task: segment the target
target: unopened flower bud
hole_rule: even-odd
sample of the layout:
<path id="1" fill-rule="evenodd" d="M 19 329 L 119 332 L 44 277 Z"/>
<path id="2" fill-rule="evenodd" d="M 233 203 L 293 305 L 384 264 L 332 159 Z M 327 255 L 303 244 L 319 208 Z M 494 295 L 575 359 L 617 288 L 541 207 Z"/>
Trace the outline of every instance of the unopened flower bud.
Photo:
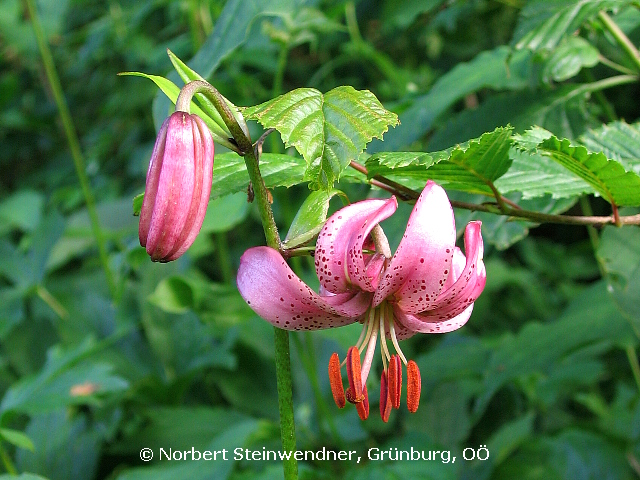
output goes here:
<path id="1" fill-rule="evenodd" d="M 198 116 L 181 111 L 175 111 L 162 125 L 155 143 L 147 175 L 144 199 L 140 214 L 139 233 L 140 244 L 145 248 L 153 261 L 167 262 L 179 258 L 194 241 L 202 226 L 211 191 L 214 156 L 214 144 L 210 133 L 204 122 Z"/>

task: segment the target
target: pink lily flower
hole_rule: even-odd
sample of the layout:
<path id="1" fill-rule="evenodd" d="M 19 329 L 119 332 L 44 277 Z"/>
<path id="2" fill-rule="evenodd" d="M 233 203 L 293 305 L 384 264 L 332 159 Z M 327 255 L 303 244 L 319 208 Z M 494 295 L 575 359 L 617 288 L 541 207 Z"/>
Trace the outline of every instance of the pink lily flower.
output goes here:
<path id="1" fill-rule="evenodd" d="M 275 326 L 289 330 L 311 330 L 334 327 L 360 322 L 363 326 L 360 338 L 347 352 L 346 367 L 349 386 L 345 394 L 340 371 L 341 367 L 337 353 L 332 354 L 329 365 L 329 378 L 335 402 L 342 409 L 346 400 L 355 404 L 361 419 L 366 419 L 370 413 L 366 383 L 380 333 L 382 362 L 380 412 L 384 422 L 388 420 L 391 408 L 399 408 L 402 383 L 401 361 L 407 368 L 407 403 L 409 411 L 414 412 L 418 409 L 421 385 L 417 364 L 404 356 L 397 341 L 419 333 L 444 333 L 458 329 L 469 320 L 475 301 L 484 288 L 486 279 L 480 221 L 469 222 L 465 230 L 465 255 L 455 244 L 456 234 L 453 210 L 445 192 L 439 185 L 429 180 L 417 201 L 409 218 L 405 233 L 393 258 L 386 238 L 379 223 L 393 214 L 397 207 L 397 198 L 364 200 L 344 207 L 329 218 L 318 236 L 315 251 L 316 272 L 320 282 L 320 292 L 316 293 L 295 275 L 278 251 L 268 247 L 252 247 L 242 255 L 236 283 L 243 298 L 256 313 Z M 396 354 L 390 354 L 387 339 L 391 341 Z M 359 350 L 366 350 L 361 364 Z"/>

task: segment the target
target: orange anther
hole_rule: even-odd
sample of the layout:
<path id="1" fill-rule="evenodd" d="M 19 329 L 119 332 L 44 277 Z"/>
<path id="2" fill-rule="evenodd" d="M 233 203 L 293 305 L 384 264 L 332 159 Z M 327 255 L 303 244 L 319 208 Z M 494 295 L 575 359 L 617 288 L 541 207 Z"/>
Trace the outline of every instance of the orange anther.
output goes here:
<path id="1" fill-rule="evenodd" d="M 351 392 L 352 401 L 347 395 L 347 399 L 352 403 L 359 403 L 363 401 L 363 390 L 361 376 L 361 367 L 359 349 L 354 346 L 349 348 L 347 355 L 347 359 L 346 363 L 348 380 Z"/>
<path id="2" fill-rule="evenodd" d="M 363 391 L 363 400 L 359 402 L 355 403 L 356 409 L 361 420 L 366 420 L 369 415 L 369 406 L 368 395 L 367 390 L 365 385 Z"/>
<path id="3" fill-rule="evenodd" d="M 411 359 L 407 364 L 407 405 L 408 409 L 411 413 L 415 413 L 417 410 L 419 405 L 421 389 L 421 379 L 419 369 L 416 363 Z"/>
<path id="4" fill-rule="evenodd" d="M 398 355 L 391 355 L 389 363 L 388 378 L 390 398 L 392 407 L 396 409 L 400 408 L 400 402 L 402 386 L 402 366 L 400 358 Z"/>
<path id="5" fill-rule="evenodd" d="M 339 408 L 343 408 L 346 404 L 345 395 L 340 369 L 339 357 L 337 353 L 333 353 L 330 358 L 328 369 L 330 385 L 333 397 L 336 404 Z"/>
<path id="6" fill-rule="evenodd" d="M 380 412 L 382 420 L 386 423 L 389 418 L 392 406 L 391 405 L 391 401 L 389 389 L 388 387 L 387 372 L 383 371 L 381 375 L 381 380 L 380 403 Z"/>

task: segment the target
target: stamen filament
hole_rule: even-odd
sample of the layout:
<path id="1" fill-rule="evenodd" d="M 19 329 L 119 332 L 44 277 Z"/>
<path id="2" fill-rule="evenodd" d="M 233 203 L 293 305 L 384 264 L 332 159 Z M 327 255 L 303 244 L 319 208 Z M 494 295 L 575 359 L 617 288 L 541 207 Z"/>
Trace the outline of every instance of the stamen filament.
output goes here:
<path id="1" fill-rule="evenodd" d="M 371 332 L 372 324 L 374 317 L 375 309 L 370 309 L 367 313 L 369 318 L 365 321 L 365 325 L 363 325 L 360 336 L 358 340 L 354 346 L 360 350 L 363 344 L 367 342 Z M 341 369 L 346 363 L 346 357 L 341 364 Z"/>
<path id="2" fill-rule="evenodd" d="M 364 390 L 365 385 L 371 366 L 376 345 L 378 333 L 378 322 L 372 320 L 372 330 L 368 343 L 367 349 L 363 363 L 361 371 L 362 385 Z"/>
<path id="3" fill-rule="evenodd" d="M 402 360 L 405 365 L 407 365 L 407 361 L 402 351 L 399 346 L 396 336 L 394 327 L 394 323 L 393 316 L 389 319 L 390 334 L 392 342 L 396 351 Z"/>
<path id="4" fill-rule="evenodd" d="M 387 344 L 386 336 L 385 321 L 385 317 L 384 313 L 386 305 L 383 305 L 381 309 L 380 316 L 380 324 L 379 328 L 381 340 L 381 353 L 383 365 L 383 370 L 386 371 L 387 369 L 387 363 L 390 357 L 390 355 Z"/>

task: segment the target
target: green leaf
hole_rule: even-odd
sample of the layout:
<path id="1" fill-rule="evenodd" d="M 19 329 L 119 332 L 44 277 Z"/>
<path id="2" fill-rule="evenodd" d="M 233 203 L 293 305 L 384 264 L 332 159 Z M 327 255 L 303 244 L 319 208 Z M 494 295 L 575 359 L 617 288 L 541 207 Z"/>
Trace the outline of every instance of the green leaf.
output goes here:
<path id="1" fill-rule="evenodd" d="M 384 150 L 392 151 L 401 149 L 418 140 L 431 129 L 435 120 L 456 102 L 469 94 L 484 88 L 518 90 L 528 87 L 531 74 L 531 54 L 525 51 L 515 52 L 508 47 L 502 46 L 493 50 L 480 53 L 472 60 L 466 63 L 460 63 L 438 79 L 428 93 L 413 100 L 410 106 L 399 115 L 401 126 L 386 134 L 384 142 L 373 142 L 367 150 L 372 153 Z M 509 119 L 500 125 L 512 123 Z M 473 133 L 460 140 L 467 140 Z"/>
<path id="2" fill-rule="evenodd" d="M 34 446 L 31 440 L 24 432 L 12 429 L 0 428 L 0 437 L 7 442 L 19 448 L 34 451 Z"/>
<path id="3" fill-rule="evenodd" d="M 442 149 L 464 141 L 473 136 L 478 136 L 497 127 L 509 124 L 513 126 L 516 132 L 523 132 L 534 125 L 538 125 L 567 138 L 575 138 L 596 121 L 589 114 L 588 104 L 589 94 L 584 85 L 563 85 L 551 91 L 528 90 L 493 94 L 476 108 L 464 110 L 441 128 L 436 131 L 429 141 L 429 147 L 433 149 Z"/>
<path id="4" fill-rule="evenodd" d="M 542 74 L 545 82 L 552 80 L 560 82 L 573 77 L 584 67 L 594 67 L 599 61 L 599 54 L 598 50 L 583 38 L 573 36 L 566 39 L 557 47 L 546 61 Z"/>
<path id="5" fill-rule="evenodd" d="M 229 130 L 217 109 L 205 94 L 196 92 L 195 96 L 199 102 L 203 111 L 226 133 L 228 137 L 232 136 Z M 168 54 L 173 65 L 185 84 L 191 81 L 198 80 L 204 81 L 205 79 L 189 67 L 172 52 L 168 49 Z M 223 96 L 230 110 L 246 136 L 250 138 L 248 127 L 242 115 L 234 104 Z"/>
<path id="6" fill-rule="evenodd" d="M 133 215 L 135 216 L 139 216 L 142 206 L 144 198 L 144 193 L 140 193 L 133 198 Z"/>
<path id="7" fill-rule="evenodd" d="M 549 157 L 586 182 L 609 203 L 621 206 L 635 206 L 640 205 L 640 176 L 632 171 L 627 171 L 619 161 L 609 159 L 602 153 L 590 153 L 584 146 L 573 146 L 568 138 L 561 140 L 554 136 L 547 139 L 538 144 L 536 151 Z"/>
<path id="8" fill-rule="evenodd" d="M 259 430 L 261 424 L 255 420 L 245 420 L 234 424 L 219 435 L 204 449 L 212 452 L 226 450 L 226 461 L 217 456 L 216 461 L 167 461 L 165 457 L 165 462 L 159 461 L 161 452 L 157 450 L 152 451 L 155 462 L 152 466 L 134 468 L 125 470 L 117 476 L 117 480 L 174 480 L 178 479 L 205 480 L 213 479 L 224 480 L 228 478 L 232 471 L 235 464 L 232 453 L 234 448 L 245 446 L 251 436 Z M 171 449 L 171 454 L 176 449 L 169 445 L 162 445 L 166 453 Z M 146 446 L 140 444 L 141 448 Z"/>
<path id="9" fill-rule="evenodd" d="M 236 148 L 234 144 L 229 141 L 231 134 L 223 129 L 217 122 L 208 115 L 197 105 L 192 101 L 190 107 L 190 112 L 199 116 L 205 123 L 208 127 L 212 135 L 214 142 L 218 143 L 232 150 Z M 168 98 L 172 101 L 174 106 L 180 92 L 180 88 L 171 81 L 161 76 L 153 75 L 137 72 L 124 72 L 117 74 L 123 76 L 137 76 L 149 79 L 153 81 Z"/>
<path id="10" fill-rule="evenodd" d="M 47 478 L 39 475 L 36 475 L 28 473 L 23 473 L 17 476 L 10 474 L 4 474 L 0 475 L 0 480 L 48 480 Z"/>
<path id="11" fill-rule="evenodd" d="M 213 199 L 209 203 L 205 217 L 200 231 L 204 233 L 223 232 L 230 230 L 243 221 L 249 213 L 250 209 L 250 204 L 247 200 L 247 195 L 243 191 L 238 193 L 227 195 Z"/>
<path id="12" fill-rule="evenodd" d="M 25 293 L 22 288 L 7 287 L 5 288 L 0 288 L 0 340 L 4 340 L 6 336 L 10 333 L 12 329 L 24 319 L 25 311 L 24 297 Z"/>
<path id="13" fill-rule="evenodd" d="M 386 9 L 382 19 L 387 22 L 398 28 L 405 29 L 413 22 L 418 15 L 431 12 L 442 5 L 447 0 L 405 0 L 402 5 L 402 8 L 398 8 L 397 4 L 389 3 L 384 4 Z"/>
<path id="14" fill-rule="evenodd" d="M 290 12 L 297 4 L 292 0 L 273 0 L 266 2 L 259 0 L 227 0 L 218 18 L 212 31 L 193 58 L 188 62 L 192 69 L 203 77 L 209 79 L 221 62 L 246 41 L 252 24 L 257 17 L 264 14 L 273 14 L 279 12 Z M 153 116 L 157 130 L 170 109 L 170 103 L 158 94 L 153 103 Z M 167 76 L 177 82 L 178 76 L 174 71 Z"/>
<path id="15" fill-rule="evenodd" d="M 193 307 L 194 301 L 192 289 L 188 281 L 178 276 L 171 276 L 161 280 L 152 294 L 148 298 L 149 302 L 160 308 L 166 312 L 173 313 L 182 313 L 187 311 Z"/>
<path id="16" fill-rule="evenodd" d="M 294 146 L 305 159 L 307 166 L 304 179 L 310 181 L 312 187 L 330 189 L 346 167 L 361 154 L 367 143 L 375 137 L 382 138 L 382 134 L 387 131 L 389 125 L 395 126 L 398 122 L 397 115 L 386 110 L 372 93 L 366 90 L 358 91 L 348 86 L 335 88 L 324 95 L 316 89 L 300 88 L 259 105 L 244 110 L 245 117 L 258 120 L 265 128 L 274 128 L 279 131 L 286 146 Z"/>
<path id="17" fill-rule="evenodd" d="M 234 153 L 227 153 L 216 156 L 214 166 L 213 181 L 211 192 L 211 200 L 221 196 L 247 190 L 249 179 L 243 159 Z M 272 188 L 282 186 L 289 187 L 296 184 L 302 183 L 305 170 L 305 163 L 302 158 L 283 154 L 277 154 L 263 153 L 260 158 L 260 169 L 267 188 Z"/>
<path id="18" fill-rule="evenodd" d="M 49 350 L 46 364 L 37 375 L 23 378 L 12 385 L 6 393 L 0 405 L 0 417 L 10 411 L 17 411 L 29 414 L 33 414 L 50 411 L 71 405 L 78 405 L 97 402 L 97 395 L 121 391 L 127 388 L 128 384 L 125 380 L 113 373 L 112 365 L 87 360 L 101 347 L 89 337 L 84 343 L 64 353 L 58 345 Z"/>
<path id="19" fill-rule="evenodd" d="M 596 130 L 591 130 L 584 134 L 579 140 L 584 145 L 592 152 L 603 152 L 608 158 L 616 160 L 622 164 L 627 171 L 633 171 L 640 176 L 640 123 L 635 123 L 630 125 L 623 121 L 617 121 L 604 126 Z"/>
<path id="20" fill-rule="evenodd" d="M 627 316 L 634 326 L 636 332 L 640 333 L 640 304 L 638 300 L 640 296 L 640 228 L 632 227 L 617 228 L 608 226 L 603 230 L 596 254 L 606 273 L 606 280 L 609 286 L 609 292 L 618 306 Z"/>
<path id="21" fill-rule="evenodd" d="M 19 190 L 1 201 L 0 204 L 0 233 L 8 231 L 12 228 L 18 228 L 27 231 L 33 230 L 40 222 L 45 199 L 41 193 L 31 190 Z"/>
<path id="22" fill-rule="evenodd" d="M 242 421 L 248 418 L 232 409 L 212 408 L 190 405 L 188 406 L 170 407 L 152 406 L 143 408 L 140 413 L 144 421 L 141 429 L 111 445 L 110 452 L 118 454 L 138 454 L 142 446 L 156 450 L 160 448 L 169 446 L 178 450 L 186 450 L 192 447 L 203 451 L 215 437 Z"/>
<path id="23" fill-rule="evenodd" d="M 514 43 L 517 49 L 539 50 L 544 49 L 553 49 L 566 37 L 573 34 L 583 23 L 596 17 L 599 11 L 617 7 L 621 7 L 631 4 L 633 0 L 557 0 L 553 1 L 545 0 L 535 0 L 527 3 L 520 12 L 520 16 L 514 36 Z"/>
<path id="24" fill-rule="evenodd" d="M 366 162 L 369 179 L 378 174 L 395 178 L 410 178 L 425 183 L 430 179 L 434 180 L 451 189 L 488 195 L 494 195 L 488 184 L 504 175 L 511 163 L 509 152 L 511 145 L 511 127 L 499 128 L 492 132 L 483 134 L 479 139 L 472 140 L 466 145 L 458 146 L 448 150 L 433 153 L 403 152 L 378 153 L 371 156 Z"/>
<path id="25" fill-rule="evenodd" d="M 535 417 L 534 412 L 530 412 L 525 415 L 517 419 L 502 425 L 487 441 L 487 445 L 491 453 L 491 458 L 493 465 L 499 465 L 512 453 L 533 433 L 533 424 Z"/>
<path id="26" fill-rule="evenodd" d="M 513 162 L 508 172 L 494 183 L 502 195 L 511 192 L 521 192 L 523 199 L 539 197 L 549 194 L 554 198 L 565 198 L 576 197 L 585 193 L 594 193 L 594 189 L 582 179 L 577 177 L 554 161 L 548 156 L 533 152 L 524 152 L 512 147 L 511 154 Z"/>
<path id="27" fill-rule="evenodd" d="M 283 244 L 287 248 L 293 248 L 304 244 L 309 241 L 319 233 L 327 218 L 328 209 L 331 198 L 340 192 L 337 190 L 326 191 L 320 190 L 311 193 L 304 201 L 293 220 Z"/>
<path id="28" fill-rule="evenodd" d="M 18 450 L 16 457 L 16 464 L 19 470 L 29 470 L 44 474 L 55 480 L 59 479 L 92 480 L 96 477 L 102 449 L 101 445 L 103 441 L 104 429 L 97 428 L 82 414 L 74 414 L 64 409 L 59 409 L 51 413 L 35 415 L 28 424 L 26 432 L 33 441 L 35 447 L 34 451 Z"/>
<path id="29" fill-rule="evenodd" d="M 544 324 L 533 322 L 527 323 L 516 335 L 506 334 L 500 343 L 493 346 L 494 353 L 484 376 L 485 380 L 484 392 L 477 400 L 474 410 L 477 415 L 482 413 L 497 390 L 509 380 L 535 374 L 548 375 L 565 357 L 586 346 L 606 341 L 611 349 L 614 344 L 626 344 L 634 335 L 628 321 L 624 318 L 608 295 L 605 282 L 598 282 L 576 296 L 560 318 Z"/>

